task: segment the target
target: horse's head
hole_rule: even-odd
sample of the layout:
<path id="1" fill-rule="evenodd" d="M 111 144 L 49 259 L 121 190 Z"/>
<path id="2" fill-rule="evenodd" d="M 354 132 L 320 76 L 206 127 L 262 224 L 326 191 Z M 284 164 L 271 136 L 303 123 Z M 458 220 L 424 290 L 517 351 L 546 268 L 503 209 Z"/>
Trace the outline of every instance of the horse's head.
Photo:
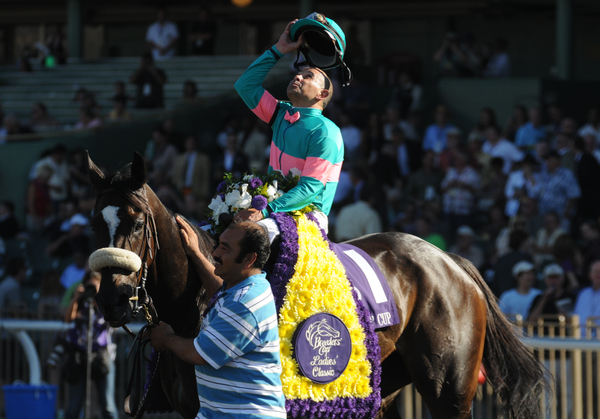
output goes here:
<path id="1" fill-rule="evenodd" d="M 109 178 L 96 166 L 88 155 L 88 168 L 91 180 L 97 192 L 97 198 L 94 209 L 91 225 L 96 237 L 97 249 L 90 257 L 90 268 L 102 274 L 101 284 L 97 297 L 98 306 L 104 317 L 113 327 L 118 327 L 131 321 L 137 304 L 137 287 L 144 285 L 145 271 L 153 262 L 158 246 L 153 210 L 148 202 L 146 179 L 146 168 L 142 155 L 135 153 L 129 174 L 123 171 Z"/>

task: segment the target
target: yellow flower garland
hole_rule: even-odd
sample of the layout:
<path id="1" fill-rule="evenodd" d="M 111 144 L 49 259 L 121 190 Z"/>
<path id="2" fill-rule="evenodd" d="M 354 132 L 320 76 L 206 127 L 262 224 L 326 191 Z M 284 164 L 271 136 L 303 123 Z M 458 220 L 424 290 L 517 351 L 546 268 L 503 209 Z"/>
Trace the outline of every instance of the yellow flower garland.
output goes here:
<path id="1" fill-rule="evenodd" d="M 299 243 L 298 258 L 293 276 L 287 285 L 287 292 L 279 314 L 279 328 L 282 369 L 281 377 L 284 393 L 288 399 L 305 399 L 310 398 L 315 401 L 331 400 L 337 397 L 367 397 L 373 392 L 370 383 L 371 366 L 367 358 L 367 350 L 364 343 L 365 335 L 359 320 L 350 285 L 343 266 L 322 236 L 319 227 L 305 216 L 296 217 L 298 227 Z M 299 374 L 299 368 L 292 356 L 293 349 L 291 340 L 295 329 L 302 321 L 319 312 L 330 313 L 340 318 L 349 330 L 352 342 L 352 352 L 347 368 L 337 380 L 327 384 L 318 384 Z"/>

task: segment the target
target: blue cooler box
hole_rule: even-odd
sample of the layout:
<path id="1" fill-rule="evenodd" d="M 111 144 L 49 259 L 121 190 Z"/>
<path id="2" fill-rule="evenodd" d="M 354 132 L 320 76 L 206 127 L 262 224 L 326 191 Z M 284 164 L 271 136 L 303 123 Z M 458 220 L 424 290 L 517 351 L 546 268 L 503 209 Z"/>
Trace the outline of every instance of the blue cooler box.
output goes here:
<path id="1" fill-rule="evenodd" d="M 2 387 L 4 393 L 5 407 L 5 415 L 6 419 L 54 419 L 56 410 L 57 394 L 57 385 L 24 385 L 6 385 Z"/>

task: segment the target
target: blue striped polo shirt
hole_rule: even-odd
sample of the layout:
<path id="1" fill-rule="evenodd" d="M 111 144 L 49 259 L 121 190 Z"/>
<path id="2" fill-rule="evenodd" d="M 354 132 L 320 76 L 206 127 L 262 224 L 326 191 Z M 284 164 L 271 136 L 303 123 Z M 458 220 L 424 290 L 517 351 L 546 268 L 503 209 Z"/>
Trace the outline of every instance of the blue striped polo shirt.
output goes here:
<path id="1" fill-rule="evenodd" d="M 197 419 L 230 418 L 250 419 L 267 418 L 286 418 L 285 401 L 280 378 L 281 370 L 279 337 L 276 310 L 272 292 L 264 273 L 250 277 L 228 289 L 222 288 L 215 304 L 204 319 L 200 333 L 194 341 L 195 348 L 208 364 L 195 366 L 197 387 L 200 404 Z"/>

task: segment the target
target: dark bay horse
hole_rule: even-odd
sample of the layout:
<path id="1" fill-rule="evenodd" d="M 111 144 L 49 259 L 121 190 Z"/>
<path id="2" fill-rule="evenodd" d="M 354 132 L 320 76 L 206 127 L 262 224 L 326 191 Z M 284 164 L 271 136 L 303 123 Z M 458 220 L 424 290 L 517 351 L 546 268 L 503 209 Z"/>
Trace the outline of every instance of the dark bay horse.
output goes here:
<path id="1" fill-rule="evenodd" d="M 350 242 L 371 255 L 386 277 L 393 292 L 401 323 L 378 332 L 382 361 L 382 406 L 379 417 L 397 417 L 394 400 L 402 388 L 413 382 L 429 409 L 433 418 L 468 418 L 471 414 L 471 404 L 477 390 L 479 366 L 483 363 L 488 380 L 495 390 L 505 418 L 541 418 L 540 396 L 548 389 L 543 367 L 520 341 L 514 328 L 501 313 L 491 292 L 473 265 L 459 256 L 447 253 L 414 236 L 400 233 L 383 233 L 363 237 Z M 146 168 L 142 157 L 135 153 L 130 175 L 120 174 L 107 179 L 88 157 L 90 177 L 98 193 L 92 223 L 100 252 L 109 254 L 115 248 L 136 260 L 137 264 L 104 263 L 101 267 L 102 280 L 98 296 L 98 304 L 107 321 L 116 328 L 132 320 L 130 299 L 147 265 L 146 289 L 153 299 L 161 320 L 171 324 L 178 336 L 196 337 L 200 321 L 201 280 L 187 259 L 180 240 L 179 229 L 173 215 L 166 210 L 146 182 Z M 193 366 L 166 354 L 167 362 L 160 364 L 160 380 L 167 396 L 173 407 L 186 418 L 194 418 L 199 408 Z M 207 233 L 196 230 L 202 250 L 209 256 L 214 244 Z"/>

